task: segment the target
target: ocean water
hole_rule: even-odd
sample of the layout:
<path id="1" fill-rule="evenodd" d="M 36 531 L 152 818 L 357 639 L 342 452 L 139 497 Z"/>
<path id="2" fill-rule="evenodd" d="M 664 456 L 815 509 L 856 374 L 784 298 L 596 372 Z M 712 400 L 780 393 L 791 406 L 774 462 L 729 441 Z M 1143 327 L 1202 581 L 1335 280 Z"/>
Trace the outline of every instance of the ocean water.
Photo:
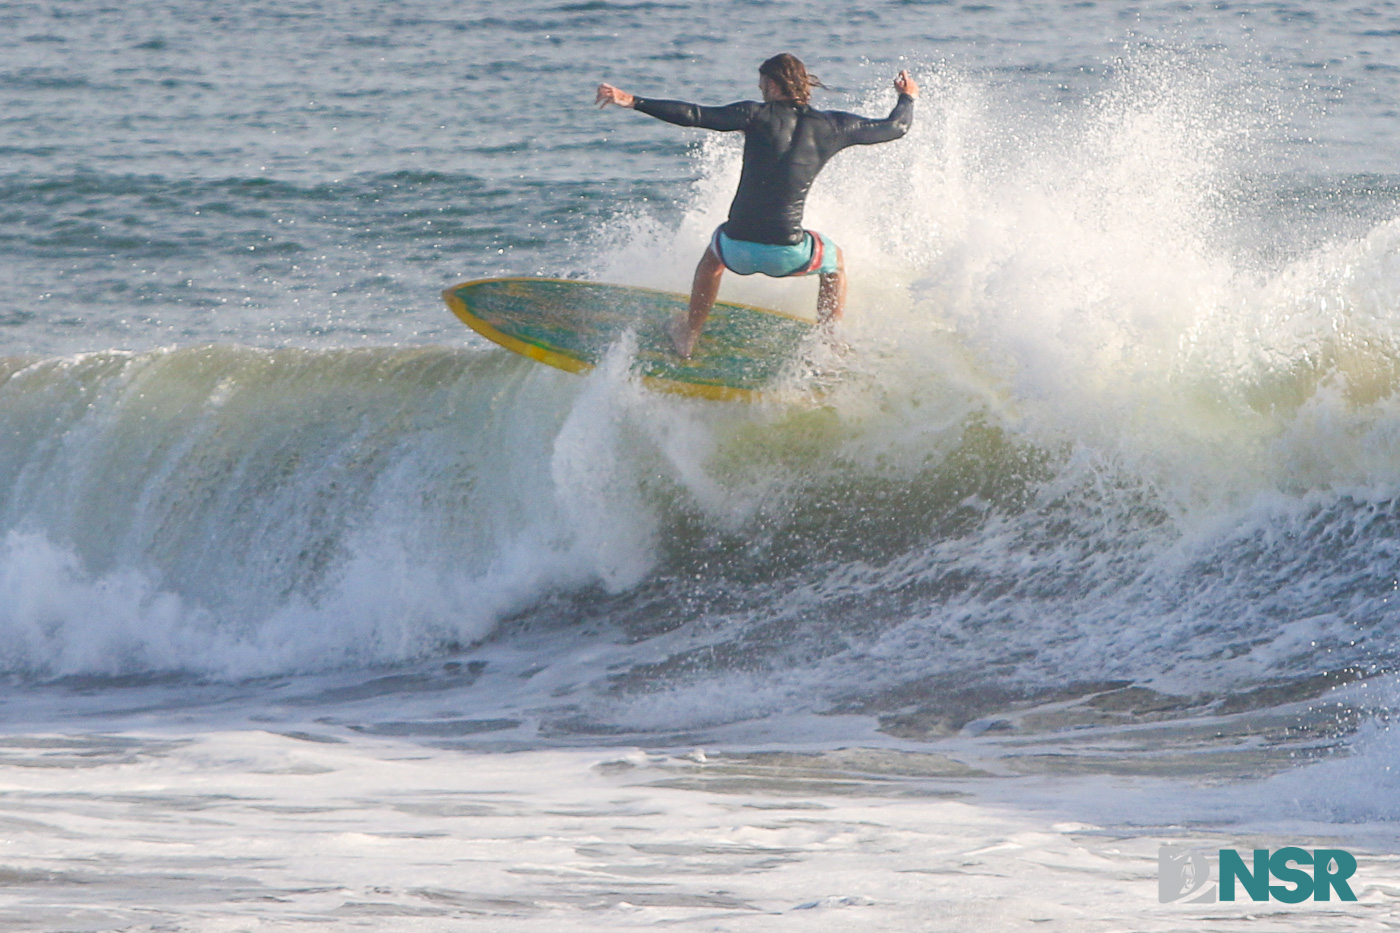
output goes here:
<path id="1" fill-rule="evenodd" d="M 1394 930 L 1400 923 L 1400 679 L 1400 10 L 1371 3 L 880 2 L 861 5 L 717 2 L 85 2 L 0 5 L 0 928 L 19 930 L 1126 930 Z M 438 292 L 466 278 L 536 273 L 682 290 L 738 179 L 739 141 L 591 105 L 599 80 L 645 94 L 721 103 L 754 96 L 757 63 L 793 50 L 828 84 L 817 105 L 882 114 L 902 67 L 923 84 L 913 131 L 900 142 L 841 153 L 815 185 L 806 220 L 843 245 L 852 279 L 840 350 L 757 406 L 653 395 L 632 377 L 625 343 L 587 379 L 550 370 L 486 343 L 454 321 Z M 1357 855 L 1356 902 L 1159 904 L 1160 846 L 1342 848 Z M 728 277 L 723 296 L 810 314 L 816 284 Z"/>

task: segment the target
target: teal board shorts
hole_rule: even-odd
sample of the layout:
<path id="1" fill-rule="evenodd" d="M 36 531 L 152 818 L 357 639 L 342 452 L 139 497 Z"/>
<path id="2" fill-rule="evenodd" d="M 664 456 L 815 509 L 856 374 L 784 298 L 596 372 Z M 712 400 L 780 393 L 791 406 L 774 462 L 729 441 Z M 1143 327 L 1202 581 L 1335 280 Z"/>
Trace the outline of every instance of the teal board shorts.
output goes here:
<path id="1" fill-rule="evenodd" d="M 800 243 L 789 245 L 774 245 L 734 239 L 728 236 L 722 226 L 715 229 L 710 248 L 729 270 L 741 275 L 760 273 L 772 277 L 800 276 L 814 274 L 834 274 L 838 268 L 838 253 L 836 244 L 825 235 L 809 230 Z"/>

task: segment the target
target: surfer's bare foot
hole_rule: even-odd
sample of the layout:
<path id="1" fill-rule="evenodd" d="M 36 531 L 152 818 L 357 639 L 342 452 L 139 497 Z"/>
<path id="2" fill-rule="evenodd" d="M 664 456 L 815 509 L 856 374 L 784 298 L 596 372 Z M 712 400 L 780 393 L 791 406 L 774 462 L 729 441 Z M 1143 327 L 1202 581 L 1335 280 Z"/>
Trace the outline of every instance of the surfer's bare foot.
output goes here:
<path id="1" fill-rule="evenodd" d="M 851 345 L 837 337 L 837 322 L 833 320 L 818 323 L 817 330 L 822 346 L 839 356 L 843 356 L 851 350 Z"/>
<path id="2" fill-rule="evenodd" d="M 672 319 L 670 327 L 670 335 L 677 355 L 683 359 L 689 359 L 694 348 L 696 337 L 689 332 L 687 316 L 678 316 Z"/>

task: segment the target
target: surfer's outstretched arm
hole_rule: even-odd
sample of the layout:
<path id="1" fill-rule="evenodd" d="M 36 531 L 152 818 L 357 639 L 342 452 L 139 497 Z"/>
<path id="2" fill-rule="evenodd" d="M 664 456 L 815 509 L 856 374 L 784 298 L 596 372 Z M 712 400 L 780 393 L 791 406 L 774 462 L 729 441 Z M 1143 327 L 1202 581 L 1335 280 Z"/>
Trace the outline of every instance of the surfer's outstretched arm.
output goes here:
<path id="1" fill-rule="evenodd" d="M 760 104 L 752 101 L 743 101 L 719 107 L 704 106 L 682 101 L 641 98 L 608 84 L 604 83 L 598 86 L 595 100 L 600 108 L 610 104 L 636 110 L 675 125 L 725 131 L 745 130 Z"/>
<path id="2" fill-rule="evenodd" d="M 828 112 L 840 132 L 839 148 L 851 145 L 865 145 L 889 142 L 903 137 L 912 125 L 914 114 L 914 103 L 919 94 L 919 87 L 913 78 L 905 71 L 901 71 L 893 84 L 899 94 L 898 102 L 886 118 L 873 118 L 837 111 Z"/>

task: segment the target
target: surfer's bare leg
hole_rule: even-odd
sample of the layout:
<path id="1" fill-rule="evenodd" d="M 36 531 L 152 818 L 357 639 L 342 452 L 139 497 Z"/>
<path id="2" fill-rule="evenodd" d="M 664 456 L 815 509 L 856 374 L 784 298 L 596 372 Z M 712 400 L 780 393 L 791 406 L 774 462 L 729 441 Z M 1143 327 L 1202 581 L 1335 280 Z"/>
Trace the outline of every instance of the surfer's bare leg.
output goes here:
<path id="1" fill-rule="evenodd" d="M 684 358 L 689 358 L 715 302 L 725 268 L 722 262 L 708 247 L 695 270 L 687 316 L 673 322 L 672 336 L 678 355 Z"/>
<path id="2" fill-rule="evenodd" d="M 842 318 L 847 292 L 847 279 L 844 266 L 844 255 L 838 246 L 837 251 L 837 270 L 833 273 L 819 275 L 819 289 L 817 307 L 818 323 L 823 325 L 834 324 Z"/>

